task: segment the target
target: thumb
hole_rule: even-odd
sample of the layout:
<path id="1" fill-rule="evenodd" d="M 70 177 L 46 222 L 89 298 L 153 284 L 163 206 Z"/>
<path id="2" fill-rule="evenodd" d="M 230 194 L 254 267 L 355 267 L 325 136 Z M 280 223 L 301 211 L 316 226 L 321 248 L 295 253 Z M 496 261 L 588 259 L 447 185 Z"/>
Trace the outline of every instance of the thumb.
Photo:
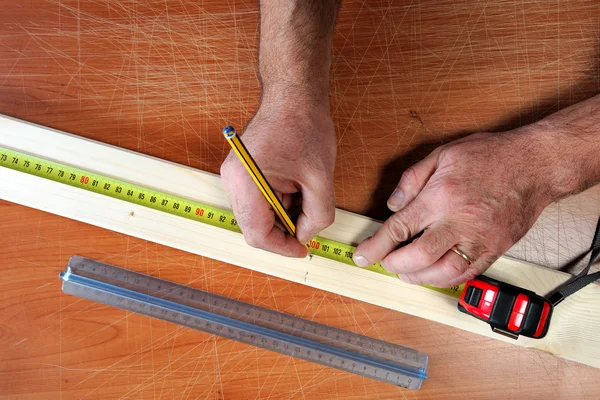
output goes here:
<path id="1" fill-rule="evenodd" d="M 328 184 L 317 188 L 307 187 L 302 187 L 302 211 L 297 220 L 296 237 L 300 243 L 305 244 L 309 242 L 317 233 L 331 225 L 335 219 L 335 201 L 333 188 Z"/>
<path id="2" fill-rule="evenodd" d="M 417 197 L 435 171 L 440 150 L 440 147 L 438 147 L 424 159 L 418 162 L 406 170 L 402 175 L 400 181 L 388 200 L 387 205 L 390 210 L 394 212 L 398 211 L 407 205 Z"/>

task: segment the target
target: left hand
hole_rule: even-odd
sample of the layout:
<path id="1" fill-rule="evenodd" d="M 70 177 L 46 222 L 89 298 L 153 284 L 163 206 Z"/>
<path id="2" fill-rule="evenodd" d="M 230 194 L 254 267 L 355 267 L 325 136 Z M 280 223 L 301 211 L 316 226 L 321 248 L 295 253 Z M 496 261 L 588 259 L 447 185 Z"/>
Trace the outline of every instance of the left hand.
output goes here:
<path id="1" fill-rule="evenodd" d="M 551 163 L 552 155 L 548 154 L 540 127 L 530 126 L 499 134 L 481 133 L 472 135 L 437 148 L 427 157 L 404 172 L 396 189 L 388 201 L 388 208 L 395 212 L 374 235 L 359 245 L 354 254 L 354 262 L 360 266 L 367 266 L 380 261 L 387 270 L 398 274 L 403 281 L 416 284 L 429 284 L 441 287 L 450 287 L 464 282 L 482 273 L 528 231 L 545 207 L 553 200 L 553 175 L 556 168 Z M 423 235 L 406 246 L 397 249 L 398 245 L 424 230 Z M 452 250 L 453 245 L 467 255 L 471 263 Z"/>

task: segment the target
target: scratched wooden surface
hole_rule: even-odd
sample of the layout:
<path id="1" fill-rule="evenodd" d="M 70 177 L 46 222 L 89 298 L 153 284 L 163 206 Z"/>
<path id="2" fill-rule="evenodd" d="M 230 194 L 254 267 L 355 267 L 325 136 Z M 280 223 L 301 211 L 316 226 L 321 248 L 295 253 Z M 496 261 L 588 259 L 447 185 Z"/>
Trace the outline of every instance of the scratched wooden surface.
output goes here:
<path id="1" fill-rule="evenodd" d="M 93 398 L 268 399 L 289 398 L 486 398 L 579 399 L 600 397 L 600 371 L 377 307 L 5 202 L 0 202 L 2 277 L 0 284 L 0 399 Z M 331 98 L 333 116 L 340 142 L 336 176 L 337 205 L 345 209 L 384 218 L 385 200 L 404 168 L 444 141 L 475 131 L 497 131 L 527 123 L 599 92 L 599 57 L 600 5 L 596 0 L 560 2 L 503 0 L 347 1 L 343 5 L 335 35 Z M 257 9 L 255 1 L 46 1 L 36 0 L 4 3 L 0 19 L 0 112 L 215 173 L 228 150 L 219 132 L 224 125 L 244 126 L 257 104 L 258 86 L 256 77 Z M 61 294 L 58 275 L 72 254 L 79 254 L 426 351 L 430 356 L 429 379 L 418 393 L 404 390 Z M 596 188 L 550 208 L 529 236 L 512 250 L 511 254 L 553 267 L 560 266 L 587 248 L 600 207 L 600 194 Z"/>

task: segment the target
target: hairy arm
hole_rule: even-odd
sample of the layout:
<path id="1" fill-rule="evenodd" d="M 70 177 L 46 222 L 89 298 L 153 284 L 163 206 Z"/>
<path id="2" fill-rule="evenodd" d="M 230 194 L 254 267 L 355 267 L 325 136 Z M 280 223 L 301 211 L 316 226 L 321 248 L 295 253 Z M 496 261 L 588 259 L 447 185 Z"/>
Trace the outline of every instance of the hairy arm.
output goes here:
<path id="1" fill-rule="evenodd" d="M 549 187 L 553 190 L 549 193 L 553 201 L 582 191 L 590 187 L 600 183 L 600 95 L 591 98 L 562 110 L 529 127 L 533 135 L 537 134 L 545 154 L 551 161 L 548 168 L 554 170 Z"/>
<path id="2" fill-rule="evenodd" d="M 259 67 L 263 93 L 263 101 L 273 100 L 278 102 L 295 97 L 319 103 L 328 103 L 329 73 L 331 61 L 332 33 L 341 0 L 293 0 L 289 1 L 273 0 L 260 0 L 261 23 L 259 53 Z"/>
<path id="3" fill-rule="evenodd" d="M 328 95 L 332 35 L 336 17 L 340 4 L 340 0 L 260 0 L 260 15 L 259 71 L 262 90 L 260 105 L 243 134 L 244 143 L 273 188 L 288 208 L 299 201 L 302 209 L 297 221 L 296 238 L 291 237 L 278 227 L 275 215 L 235 155 L 231 153 L 221 167 L 221 174 L 235 214 L 247 242 L 252 246 L 290 256 L 302 257 L 308 254 L 304 244 L 334 221 L 335 209 L 333 175 L 336 153 L 335 131 L 330 115 Z"/>
<path id="4" fill-rule="evenodd" d="M 439 147 L 427 157 L 404 172 L 396 189 L 388 200 L 388 207 L 395 212 L 375 235 L 358 246 L 353 258 L 358 265 L 365 266 L 381 260 L 385 268 L 398 274 L 404 280 L 411 283 L 425 283 L 441 286 L 452 286 L 470 279 L 483 272 L 529 230 L 546 206 L 555 201 L 588 188 L 600 182 L 600 95 L 553 114 L 536 123 L 503 133 L 477 133 Z M 422 231 L 423 235 L 406 246 L 397 249 L 398 245 Z M 471 264 L 451 250 L 454 245 L 471 259 Z"/>

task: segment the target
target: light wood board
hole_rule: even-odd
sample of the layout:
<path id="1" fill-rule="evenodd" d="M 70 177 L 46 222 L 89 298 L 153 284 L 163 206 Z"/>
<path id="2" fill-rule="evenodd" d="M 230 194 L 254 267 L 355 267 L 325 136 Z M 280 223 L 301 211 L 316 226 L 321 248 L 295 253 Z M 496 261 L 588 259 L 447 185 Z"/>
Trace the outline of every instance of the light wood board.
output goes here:
<path id="1" fill-rule="evenodd" d="M 0 198 L 148 240 L 272 275 L 449 325 L 496 339 L 542 350 L 561 357 L 600 368 L 600 348 L 596 334 L 600 329 L 600 286 L 591 285 L 562 303 L 555 311 L 550 332 L 544 340 L 521 338 L 516 341 L 492 333 L 488 326 L 457 311 L 456 300 L 428 289 L 403 283 L 396 279 L 316 257 L 303 259 L 286 258 L 248 247 L 241 235 L 50 181 L 3 168 L 0 172 Z M 228 208 L 229 203 L 218 176 L 121 149 L 3 116 L 0 120 L 0 145 L 124 180 L 223 208 Z M 567 279 L 567 274 L 504 257 L 490 268 L 488 275 L 544 294 Z M 326 237 L 347 243 L 355 243 L 372 234 L 380 223 L 360 215 L 337 210 L 335 223 L 321 234 Z"/>
<path id="2" fill-rule="evenodd" d="M 163 398 L 186 399 L 457 399 L 600 399 L 600 369 L 581 364 L 396 311 L 9 202 L 0 200 L 0 251 L 2 255 L 0 293 L 0 399 Z M 389 214 L 385 203 L 403 171 L 439 145 L 472 132 L 498 132 L 531 122 L 599 92 L 598 39 L 600 32 L 600 2 L 594 0 L 551 2 L 544 0 L 460 0 L 446 1 L 344 0 L 334 34 L 330 92 L 331 111 L 339 141 L 335 175 L 336 206 L 381 220 Z M 256 64 L 259 11 L 256 0 L 223 0 L 144 2 L 125 0 L 32 0 L 25 2 L 4 2 L 0 18 L 0 113 L 216 174 L 229 149 L 219 132 L 225 124 L 241 128 L 252 116 L 261 96 Z M 430 357 L 429 378 L 417 393 L 347 373 L 62 294 L 58 274 L 75 253 L 123 267 L 425 351 Z M 600 209 L 600 186 L 549 207 L 527 236 L 510 253 L 518 258 L 556 269 L 588 249 Z"/>

